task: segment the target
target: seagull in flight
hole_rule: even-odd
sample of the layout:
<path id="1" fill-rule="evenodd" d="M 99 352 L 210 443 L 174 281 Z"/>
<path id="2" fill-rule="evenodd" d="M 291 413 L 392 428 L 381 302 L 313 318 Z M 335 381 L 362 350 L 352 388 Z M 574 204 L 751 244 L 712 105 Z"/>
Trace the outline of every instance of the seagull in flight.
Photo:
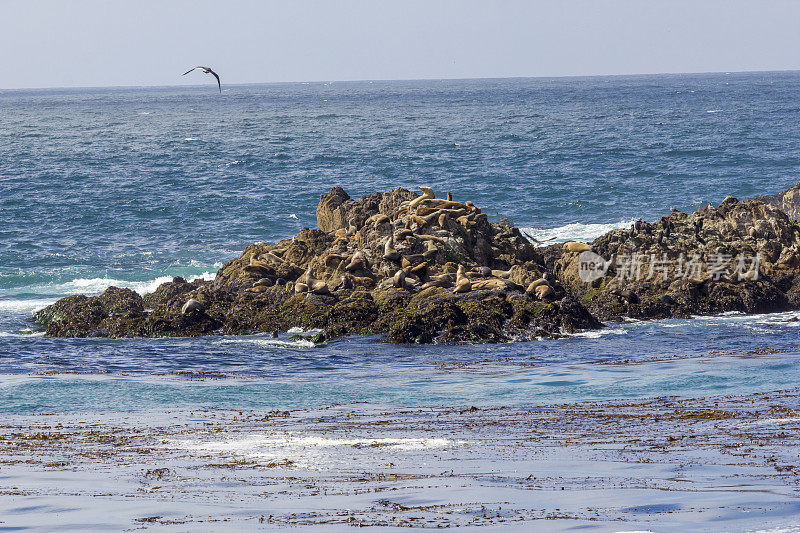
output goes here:
<path id="1" fill-rule="evenodd" d="M 200 69 L 206 74 L 212 74 L 217 80 L 220 92 L 221 94 L 221 83 L 218 74 L 214 72 L 211 68 L 203 66 L 198 66 L 189 70 L 183 74 L 184 76 L 195 70 Z"/>

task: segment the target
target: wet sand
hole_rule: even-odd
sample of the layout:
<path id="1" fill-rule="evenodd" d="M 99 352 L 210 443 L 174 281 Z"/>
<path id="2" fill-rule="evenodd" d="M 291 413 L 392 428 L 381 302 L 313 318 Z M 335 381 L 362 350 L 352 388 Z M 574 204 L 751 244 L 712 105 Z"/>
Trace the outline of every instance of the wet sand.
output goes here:
<path id="1" fill-rule="evenodd" d="M 471 526 L 487 530 L 559 531 L 576 529 L 598 531 L 748 531 L 753 530 L 800 531 L 800 389 L 758 394 L 681 400 L 669 398 L 638 402 L 583 403 L 531 408 L 402 408 L 356 404 L 313 410 L 253 412 L 207 410 L 121 414 L 54 414 L 3 417 L 0 423 L 0 531 L 17 527 L 35 530 L 252 530 L 311 525 L 324 530 L 349 530 L 351 526 L 382 526 L 382 530 L 411 526 L 431 528 Z"/>

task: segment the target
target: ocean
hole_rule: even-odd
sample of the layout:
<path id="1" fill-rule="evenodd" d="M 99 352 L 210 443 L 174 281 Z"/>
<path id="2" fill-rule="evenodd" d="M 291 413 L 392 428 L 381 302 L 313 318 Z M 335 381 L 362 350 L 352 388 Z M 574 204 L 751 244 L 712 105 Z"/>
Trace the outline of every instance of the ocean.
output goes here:
<path id="1" fill-rule="evenodd" d="M 800 180 L 800 72 L 562 78 L 304 83 L 224 86 L 221 96 L 214 87 L 104 88 L 0 91 L 0 416 L 124 416 L 174 409 L 264 410 L 313 409 L 342 404 L 447 408 L 454 407 L 542 406 L 562 402 L 594 402 L 752 394 L 795 387 L 800 380 L 799 312 L 754 316 L 737 314 L 691 319 L 612 323 L 602 330 L 553 340 L 469 346 L 399 346 L 356 335 L 320 345 L 262 335 L 181 339 L 47 339 L 28 320 L 34 311 L 70 293 L 97 294 L 109 286 L 129 287 L 143 294 L 175 276 L 211 279 L 219 268 L 253 242 L 281 240 L 316 224 L 315 209 L 320 196 L 339 184 L 353 197 L 398 187 L 432 186 L 438 194 L 475 202 L 494 222 L 505 216 L 537 240 L 588 240 L 639 219 L 654 221 L 674 207 L 688 212 L 731 195 L 741 199 L 781 191 Z"/>

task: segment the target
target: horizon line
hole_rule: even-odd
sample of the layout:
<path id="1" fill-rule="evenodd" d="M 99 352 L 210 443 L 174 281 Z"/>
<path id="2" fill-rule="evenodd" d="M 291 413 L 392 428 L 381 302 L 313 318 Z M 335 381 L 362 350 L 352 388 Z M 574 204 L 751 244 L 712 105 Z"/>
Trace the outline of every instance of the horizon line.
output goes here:
<path id="1" fill-rule="evenodd" d="M 694 75 L 713 74 L 743 74 L 800 72 L 800 69 L 781 69 L 777 70 L 698 71 L 600 74 L 563 75 L 551 76 L 501 76 L 451 77 L 392 78 L 378 79 L 363 78 L 359 79 L 321 80 L 276 81 L 258 82 L 247 82 L 227 83 L 226 85 L 235 87 L 259 85 L 316 84 L 372 82 L 388 82 L 443 81 L 496 80 L 533 79 L 562 79 L 654 76 Z M 0 88 L 1 92 L 41 90 L 68 90 L 91 89 L 147 89 L 185 87 L 203 87 L 205 84 L 179 84 L 175 85 L 86 85 L 64 86 L 45 86 L 10 88 Z"/>

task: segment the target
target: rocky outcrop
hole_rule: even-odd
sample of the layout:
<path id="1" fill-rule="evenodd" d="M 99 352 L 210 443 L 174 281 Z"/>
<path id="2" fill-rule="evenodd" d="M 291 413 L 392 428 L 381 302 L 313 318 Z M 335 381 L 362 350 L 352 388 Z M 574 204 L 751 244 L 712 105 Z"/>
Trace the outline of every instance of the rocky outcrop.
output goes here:
<path id="1" fill-rule="evenodd" d="M 51 336 L 183 336 L 284 331 L 294 327 L 323 329 L 327 338 L 353 334 L 380 334 L 393 343 L 489 342 L 557 336 L 603 326 L 598 320 L 677 317 L 733 311 L 755 313 L 800 308 L 800 227 L 785 213 L 767 201 L 728 198 L 717 207 L 706 207 L 692 214 L 675 212 L 651 224 L 640 220 L 631 228 L 612 231 L 591 243 L 565 243 L 535 249 L 509 220 L 495 225 L 471 202 L 437 198 L 431 189 L 421 186 L 422 196 L 403 189 L 377 193 L 353 201 L 339 186 L 321 197 L 317 210 L 318 229 L 303 228 L 295 237 L 274 244 L 256 243 L 221 268 L 212 282 L 175 279 L 142 298 L 131 290 L 111 288 L 98 297 L 69 296 L 40 311 L 34 318 Z"/>
<path id="2" fill-rule="evenodd" d="M 622 317 L 645 318 L 683 317 L 732 311 L 756 313 L 781 311 L 800 308 L 800 227 L 782 211 L 759 200 L 741 201 L 728 196 L 718 207 L 707 207 L 690 214 L 675 212 L 653 223 L 639 221 L 631 228 L 612 231 L 594 241 L 591 250 L 605 260 L 608 269 L 605 275 L 589 282 L 581 277 L 582 256 L 562 249 L 549 252 L 554 258 L 554 270 L 560 281 L 598 317 L 604 320 Z"/>
<path id="3" fill-rule="evenodd" d="M 35 318 L 52 336 L 143 336 L 225 334 L 284 331 L 294 327 L 325 329 L 327 338 L 351 334 L 382 334 L 391 342 L 491 342 L 567 334 L 603 326 L 562 286 L 544 264 L 543 257 L 512 224 L 493 224 L 473 203 L 436 198 L 434 192 L 424 186 L 422 196 L 404 189 L 375 193 L 355 201 L 339 186 L 321 197 L 317 210 L 318 229 L 303 228 L 295 237 L 275 244 L 255 243 L 220 269 L 213 282 L 173 280 L 142 299 L 130 290 L 112 288 L 97 297 L 75 296 L 63 299 L 38 313 Z"/>
<path id="4" fill-rule="evenodd" d="M 772 195 L 761 196 L 754 199 L 782 211 L 792 220 L 800 220 L 800 182 L 794 186 L 782 192 Z"/>

